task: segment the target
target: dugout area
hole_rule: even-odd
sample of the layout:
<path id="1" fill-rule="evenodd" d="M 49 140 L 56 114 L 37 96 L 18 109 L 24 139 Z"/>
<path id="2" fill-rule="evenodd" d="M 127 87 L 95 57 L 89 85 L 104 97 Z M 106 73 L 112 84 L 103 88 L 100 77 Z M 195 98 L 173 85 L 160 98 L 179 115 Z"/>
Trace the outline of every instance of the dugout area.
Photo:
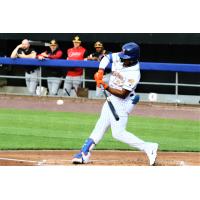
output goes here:
<path id="1" fill-rule="evenodd" d="M 125 42 L 134 41 L 140 45 L 141 51 L 140 60 L 141 62 L 174 63 L 178 63 L 199 64 L 200 62 L 199 54 L 200 48 L 200 38 L 199 34 L 150 34 L 136 34 L 132 33 L 122 34 L 97 33 L 93 34 L 83 33 L 79 35 L 82 41 L 82 45 L 86 48 L 89 53 L 94 52 L 94 43 L 99 40 L 103 42 L 106 50 L 113 52 L 121 51 L 121 47 Z M 66 33 L 47 33 L 49 34 L 41 33 L 0 33 L 0 57 L 9 57 L 14 48 L 21 42 L 22 38 L 27 38 L 32 40 L 48 42 L 53 38 L 58 40 L 60 48 L 64 52 L 63 59 L 66 59 L 66 50 L 72 46 L 72 38 L 78 34 Z M 166 71 L 142 71 L 141 82 L 170 83 L 175 83 L 176 75 L 174 72 Z M 139 84 L 137 88 L 137 92 L 142 93 L 146 93 L 153 92 L 161 94 L 175 94 L 175 87 L 168 85 L 150 85 L 152 84 L 145 85 Z M 0 74 L 8 76 L 23 76 L 25 72 L 25 68 L 23 66 L 7 65 L 2 65 L 0 68 Z M 199 79 L 199 74 L 192 72 L 189 73 L 181 72 L 179 74 L 178 80 L 180 84 L 200 84 Z M 25 87 L 25 81 L 22 79 L 0 78 L 0 86 L 17 87 Z M 198 96 L 200 95 L 199 87 L 187 87 L 179 86 L 179 95 Z M 86 79 L 92 79 L 96 69 L 86 69 L 85 73 Z M 86 82 L 85 87 L 93 91 L 96 87 L 94 83 L 90 82 Z M 33 46 L 37 53 L 41 53 L 47 49 L 43 46 Z M 47 88 L 47 82 L 43 79 L 42 85 Z M 1 93 L 6 91 L 0 89 Z"/>

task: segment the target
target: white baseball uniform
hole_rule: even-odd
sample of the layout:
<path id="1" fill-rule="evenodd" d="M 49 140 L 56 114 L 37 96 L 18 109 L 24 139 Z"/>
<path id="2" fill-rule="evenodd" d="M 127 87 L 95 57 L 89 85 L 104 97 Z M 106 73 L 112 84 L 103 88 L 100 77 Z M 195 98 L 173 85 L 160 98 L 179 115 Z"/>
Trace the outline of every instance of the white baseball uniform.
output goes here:
<path id="1" fill-rule="evenodd" d="M 119 121 L 116 121 L 109 107 L 107 102 L 104 103 L 101 113 L 101 115 L 96 125 L 89 138 L 93 139 L 96 145 L 101 140 L 109 127 L 111 127 L 112 135 L 114 138 L 120 141 L 138 149 L 142 151 L 146 151 L 149 143 L 145 142 L 126 130 L 126 126 L 128 121 L 128 117 L 129 113 L 133 110 L 134 106 L 131 99 L 135 96 L 135 89 L 140 79 L 140 69 L 139 62 L 135 65 L 128 67 L 124 67 L 117 53 L 113 53 L 106 56 L 102 59 L 100 63 L 99 68 L 104 69 L 108 66 L 109 63 L 112 63 L 112 73 L 109 82 L 109 87 L 114 88 L 120 90 L 125 89 L 131 92 L 125 99 L 123 99 L 111 94 L 110 99 L 114 106 L 116 111 L 120 118 Z"/>

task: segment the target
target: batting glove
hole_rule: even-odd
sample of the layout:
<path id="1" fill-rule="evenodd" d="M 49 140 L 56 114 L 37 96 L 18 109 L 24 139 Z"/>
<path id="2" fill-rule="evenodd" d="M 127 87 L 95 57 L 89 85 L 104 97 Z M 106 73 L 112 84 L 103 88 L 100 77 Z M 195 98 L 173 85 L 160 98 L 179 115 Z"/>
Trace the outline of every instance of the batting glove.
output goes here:
<path id="1" fill-rule="evenodd" d="M 104 71 L 103 69 L 99 69 L 98 72 L 95 73 L 94 77 L 95 81 L 100 80 L 102 80 L 103 79 Z"/>
<path id="2" fill-rule="evenodd" d="M 101 88 L 100 87 L 102 84 L 105 90 L 109 87 L 108 84 L 107 84 L 102 80 L 97 80 L 96 83 L 97 83 L 97 87 Z"/>

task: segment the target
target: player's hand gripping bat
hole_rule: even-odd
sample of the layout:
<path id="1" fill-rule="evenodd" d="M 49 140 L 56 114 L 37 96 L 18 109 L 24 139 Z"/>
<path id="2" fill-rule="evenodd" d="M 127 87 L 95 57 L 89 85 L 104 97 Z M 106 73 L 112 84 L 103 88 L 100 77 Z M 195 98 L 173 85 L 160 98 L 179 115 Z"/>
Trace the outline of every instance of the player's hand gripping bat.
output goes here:
<path id="1" fill-rule="evenodd" d="M 101 88 L 105 96 L 111 111 L 116 121 L 120 120 L 119 119 L 119 118 L 118 114 L 117 114 L 115 109 L 107 94 L 103 86 L 104 85 L 100 85 Z"/>

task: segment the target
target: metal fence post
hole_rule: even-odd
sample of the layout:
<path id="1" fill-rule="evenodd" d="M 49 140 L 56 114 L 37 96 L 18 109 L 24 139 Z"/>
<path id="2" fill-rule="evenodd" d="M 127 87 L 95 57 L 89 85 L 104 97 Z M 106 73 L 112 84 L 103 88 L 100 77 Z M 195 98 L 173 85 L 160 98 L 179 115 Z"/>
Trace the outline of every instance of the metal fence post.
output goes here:
<path id="1" fill-rule="evenodd" d="M 176 103 L 178 103 L 178 72 L 176 72 L 175 77 L 175 91 L 176 99 Z"/>
<path id="2" fill-rule="evenodd" d="M 39 85 L 40 95 L 39 95 L 41 98 L 41 93 L 42 79 L 42 72 L 41 65 L 39 69 L 40 69 L 40 76 Z"/>
<path id="3" fill-rule="evenodd" d="M 85 67 L 83 70 L 83 88 L 85 88 Z"/>

